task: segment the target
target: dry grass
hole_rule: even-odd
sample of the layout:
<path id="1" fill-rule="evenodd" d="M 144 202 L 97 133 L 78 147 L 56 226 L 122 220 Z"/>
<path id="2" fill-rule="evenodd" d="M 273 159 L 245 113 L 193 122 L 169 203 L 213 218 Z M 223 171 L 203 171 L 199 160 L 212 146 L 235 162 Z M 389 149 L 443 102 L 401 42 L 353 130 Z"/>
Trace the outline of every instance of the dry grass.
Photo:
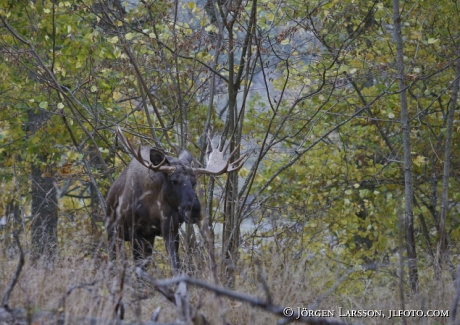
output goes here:
<path id="1" fill-rule="evenodd" d="M 120 267 L 116 272 L 109 270 L 102 247 L 98 250 L 103 253 L 97 257 L 84 256 L 77 251 L 82 247 L 74 242 L 60 249 L 60 256 L 52 266 L 39 261 L 34 267 L 28 259 L 8 304 L 13 307 L 27 307 L 36 310 L 54 310 L 62 308 L 68 316 L 80 316 L 106 319 L 113 316 L 117 301 L 121 295 L 126 309 L 125 320 L 149 320 L 153 311 L 161 305 L 160 321 L 172 321 L 176 319 L 175 307 L 160 294 L 145 284 L 140 283 L 134 274 L 132 264 L 127 267 L 122 291 L 120 287 L 122 271 Z M 270 289 L 269 294 L 275 304 L 296 308 L 312 306 L 320 296 L 324 299 L 316 305 L 316 309 L 334 310 L 337 317 L 339 306 L 344 310 L 370 309 L 381 310 L 385 313 L 390 309 L 402 309 L 399 292 L 398 279 L 385 270 L 377 272 L 365 271 L 353 272 L 333 290 L 328 293 L 337 281 L 347 271 L 323 256 L 311 259 L 284 261 L 281 252 L 273 251 L 258 259 L 266 261 L 259 266 L 246 261 L 239 270 L 235 290 L 262 298 L 267 296 L 259 276 L 260 273 Z M 223 320 L 232 324 L 274 324 L 278 318 L 268 313 L 245 304 L 222 298 L 218 299 L 213 293 L 189 285 L 190 302 L 196 306 L 200 306 L 200 312 L 214 324 L 223 324 Z M 429 270 L 421 270 L 420 291 L 417 295 L 410 295 L 406 287 L 405 297 L 406 309 L 436 309 L 449 310 L 452 306 L 454 291 L 452 280 L 448 278 L 436 281 Z M 2 296 L 14 273 L 17 263 L 17 256 L 8 259 L 3 253 L 0 257 L 0 292 Z M 368 324 L 402 324 L 401 318 L 386 319 L 365 317 L 367 318 L 339 318 L 343 321 Z M 171 276 L 160 253 L 157 257 L 157 267 L 151 266 L 147 272 L 159 280 Z M 193 275 L 210 283 L 215 283 L 208 260 L 202 260 Z M 448 318 L 421 318 L 413 317 L 407 319 L 409 324 L 447 324 Z M 70 293 L 66 294 L 70 288 L 74 288 Z"/>

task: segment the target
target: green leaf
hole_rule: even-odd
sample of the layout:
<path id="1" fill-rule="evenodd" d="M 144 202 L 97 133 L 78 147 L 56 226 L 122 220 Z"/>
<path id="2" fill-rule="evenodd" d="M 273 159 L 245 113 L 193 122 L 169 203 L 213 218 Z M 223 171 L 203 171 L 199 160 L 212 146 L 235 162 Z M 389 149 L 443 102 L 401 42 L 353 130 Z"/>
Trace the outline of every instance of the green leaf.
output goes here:
<path id="1" fill-rule="evenodd" d="M 115 44 L 117 43 L 119 39 L 118 36 L 114 36 L 114 37 L 108 39 L 109 42 Z"/>

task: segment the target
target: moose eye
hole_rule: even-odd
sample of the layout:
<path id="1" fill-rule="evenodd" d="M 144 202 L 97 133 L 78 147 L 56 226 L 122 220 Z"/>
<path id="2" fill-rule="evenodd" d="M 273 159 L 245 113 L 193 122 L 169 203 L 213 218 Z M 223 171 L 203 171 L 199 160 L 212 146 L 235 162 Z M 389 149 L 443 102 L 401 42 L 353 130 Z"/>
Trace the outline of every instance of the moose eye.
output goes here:
<path id="1" fill-rule="evenodd" d="M 172 185 L 177 185 L 178 183 L 178 181 L 177 180 L 173 180 L 171 181 Z"/>

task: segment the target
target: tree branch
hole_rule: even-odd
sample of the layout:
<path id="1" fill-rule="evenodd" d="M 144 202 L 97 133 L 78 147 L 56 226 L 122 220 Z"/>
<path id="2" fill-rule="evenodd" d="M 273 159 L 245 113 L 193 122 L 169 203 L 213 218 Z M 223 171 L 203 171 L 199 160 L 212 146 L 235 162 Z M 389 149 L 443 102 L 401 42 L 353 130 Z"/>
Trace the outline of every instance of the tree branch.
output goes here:
<path id="1" fill-rule="evenodd" d="M 2 305 L 5 309 L 9 309 L 8 304 L 9 298 L 12 291 L 17 282 L 23 267 L 24 263 L 24 254 L 22 249 L 17 231 L 14 231 L 13 234 L 15 240 L 20 252 L 19 262 L 16 271 L 12 280 L 10 284 L 7 289 L 3 298 Z"/>

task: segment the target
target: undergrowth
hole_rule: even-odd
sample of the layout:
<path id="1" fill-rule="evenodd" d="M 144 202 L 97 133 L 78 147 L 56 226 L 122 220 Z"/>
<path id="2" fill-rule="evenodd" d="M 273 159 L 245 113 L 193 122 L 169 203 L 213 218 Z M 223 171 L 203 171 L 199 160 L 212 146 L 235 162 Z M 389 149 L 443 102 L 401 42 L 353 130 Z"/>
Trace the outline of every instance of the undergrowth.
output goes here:
<path id="1" fill-rule="evenodd" d="M 285 259 L 286 253 L 278 248 L 258 252 L 256 259 L 240 259 L 234 290 L 267 300 L 271 299 L 275 305 L 323 310 L 333 311 L 335 318 L 352 323 L 371 324 L 402 324 L 402 318 L 356 317 L 339 317 L 339 307 L 344 312 L 351 310 L 380 310 L 387 316 L 389 310 L 451 310 L 455 291 L 452 279 L 447 276 L 437 279 L 430 268 L 420 268 L 420 285 L 418 293 L 411 294 L 407 284 L 403 284 L 404 306 L 401 300 L 401 287 L 396 267 L 382 267 L 375 270 L 351 269 L 324 255 Z M 9 302 L 9 306 L 34 310 L 59 310 L 69 317 L 89 317 L 102 319 L 116 317 L 116 304 L 121 301 L 125 309 L 125 320 L 142 321 L 150 320 L 152 313 L 157 307 L 161 307 L 159 321 L 167 322 L 176 320 L 176 308 L 149 285 L 136 277 L 131 258 L 123 268 L 121 262 L 111 266 L 108 262 L 104 244 L 93 245 L 93 253 L 82 253 L 86 248 L 76 240 L 69 240 L 60 246 L 55 261 L 51 263 L 42 260 L 32 263 L 26 252 L 26 262 Z M 275 324 L 279 317 L 239 301 L 233 301 L 223 297 L 217 297 L 214 293 L 189 285 L 188 290 L 190 301 L 213 324 Z M 216 285 L 216 275 L 213 271 L 208 252 L 201 251 L 193 260 L 194 267 L 184 267 L 189 275 Z M 4 249 L 0 256 L 0 293 L 4 293 L 12 278 L 17 266 L 18 254 L 6 254 Z M 165 254 L 161 249 L 162 239 L 157 239 L 155 261 L 151 261 L 148 272 L 153 278 L 164 279 L 171 276 Z M 406 324 L 447 324 L 448 318 L 431 318 L 409 317 Z M 182 259 L 186 253 L 181 252 Z M 222 285 L 221 278 L 217 284 Z M 22 238 L 23 244 L 27 238 Z"/>

